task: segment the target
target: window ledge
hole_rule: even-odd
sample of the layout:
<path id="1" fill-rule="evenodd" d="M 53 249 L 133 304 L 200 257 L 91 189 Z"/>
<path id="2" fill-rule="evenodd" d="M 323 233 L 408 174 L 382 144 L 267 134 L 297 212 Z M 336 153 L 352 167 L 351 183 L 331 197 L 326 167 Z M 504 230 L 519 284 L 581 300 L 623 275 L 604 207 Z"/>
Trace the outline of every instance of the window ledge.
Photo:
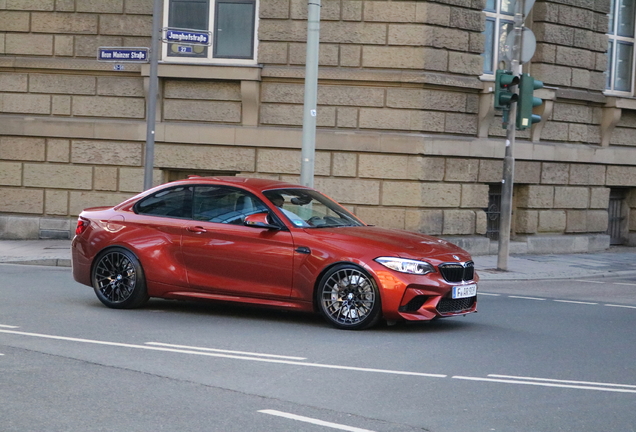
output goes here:
<path id="1" fill-rule="evenodd" d="M 261 81 L 261 65 L 251 66 L 235 66 L 213 65 L 194 65 L 176 64 L 160 63 L 158 66 L 158 76 L 166 78 L 212 79 L 244 81 Z M 144 64 L 141 68 L 141 75 L 147 78 L 150 74 L 150 64 Z"/>
<path id="2" fill-rule="evenodd" d="M 606 103 L 606 96 L 602 93 L 593 91 L 577 89 L 565 88 L 559 88 L 556 93 L 557 98 L 562 99 L 566 99 L 583 101 L 602 104 Z"/>
<path id="3" fill-rule="evenodd" d="M 636 98 L 627 97 L 609 96 L 608 94 L 607 99 L 605 106 L 609 108 L 618 108 L 625 109 L 636 110 Z"/>

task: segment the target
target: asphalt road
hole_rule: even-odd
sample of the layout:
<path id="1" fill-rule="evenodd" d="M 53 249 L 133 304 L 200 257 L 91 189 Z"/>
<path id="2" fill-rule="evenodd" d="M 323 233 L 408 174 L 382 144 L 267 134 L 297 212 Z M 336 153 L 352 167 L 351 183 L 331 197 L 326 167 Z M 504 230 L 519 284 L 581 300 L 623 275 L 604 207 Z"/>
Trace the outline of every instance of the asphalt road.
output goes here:
<path id="1" fill-rule="evenodd" d="M 0 431 L 338 431 L 453 431 L 617 431 L 636 431 L 636 279 L 624 278 L 480 283 L 479 314 L 429 323 L 387 326 L 356 332 L 334 330 L 317 316 L 215 304 L 153 300 L 144 309 L 129 311 L 110 310 L 101 305 L 90 288 L 74 283 L 68 268 L 0 265 Z"/>

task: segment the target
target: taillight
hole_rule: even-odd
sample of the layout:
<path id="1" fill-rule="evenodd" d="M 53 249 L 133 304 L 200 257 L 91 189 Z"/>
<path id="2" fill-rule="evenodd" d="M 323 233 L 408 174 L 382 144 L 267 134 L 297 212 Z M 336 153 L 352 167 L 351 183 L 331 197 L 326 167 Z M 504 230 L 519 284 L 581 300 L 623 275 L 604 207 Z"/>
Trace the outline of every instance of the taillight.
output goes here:
<path id="1" fill-rule="evenodd" d="M 86 231 L 89 225 L 89 223 L 86 219 L 79 218 L 77 222 L 77 224 L 75 232 L 76 235 L 79 235 Z"/>

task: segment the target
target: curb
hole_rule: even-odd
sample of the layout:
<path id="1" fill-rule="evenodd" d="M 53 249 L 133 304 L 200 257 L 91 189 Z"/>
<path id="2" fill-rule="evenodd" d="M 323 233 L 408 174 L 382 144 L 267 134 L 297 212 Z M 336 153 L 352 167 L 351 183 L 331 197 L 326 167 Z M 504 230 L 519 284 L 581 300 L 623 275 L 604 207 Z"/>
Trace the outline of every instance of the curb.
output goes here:
<path id="1" fill-rule="evenodd" d="M 27 260 L 0 260 L 0 263 L 4 264 L 23 265 L 50 266 L 71 268 L 71 259 L 29 259 Z"/>
<path id="2" fill-rule="evenodd" d="M 521 274 L 509 271 L 505 272 L 501 272 L 497 274 L 489 273 L 484 270 L 476 269 L 481 281 L 508 281 L 531 280 L 554 280 L 580 278 L 601 278 L 617 276 L 629 276 L 636 275 L 636 270 L 622 271 L 610 271 L 594 273 L 564 273 L 557 275 L 533 275 Z"/>

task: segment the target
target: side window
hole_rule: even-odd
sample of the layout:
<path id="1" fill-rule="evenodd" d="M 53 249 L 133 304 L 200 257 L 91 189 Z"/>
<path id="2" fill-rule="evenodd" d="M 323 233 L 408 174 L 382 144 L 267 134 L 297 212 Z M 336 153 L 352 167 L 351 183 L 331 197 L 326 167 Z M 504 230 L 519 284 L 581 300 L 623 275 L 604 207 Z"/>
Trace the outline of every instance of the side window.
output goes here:
<path id="1" fill-rule="evenodd" d="M 195 45 L 184 43 L 167 43 L 164 52 L 164 59 L 192 62 L 207 63 L 255 64 L 255 59 L 257 0 L 164 0 L 164 26 L 173 29 L 190 30 L 211 32 L 211 46 Z"/>
<path id="2" fill-rule="evenodd" d="M 246 215 L 257 213 L 269 210 L 258 198 L 241 190 L 227 187 L 215 186 L 196 186 L 194 193 L 194 209 L 193 218 L 196 220 L 219 223 L 242 224 Z"/>
<path id="3" fill-rule="evenodd" d="M 635 27 L 635 6 L 636 0 L 612 0 L 609 18 L 607 64 L 607 78 L 606 87 L 608 91 L 625 93 L 626 97 L 633 95 L 634 63 Z"/>
<path id="4" fill-rule="evenodd" d="M 514 26 L 514 0 L 487 0 L 484 12 L 486 16 L 485 41 L 484 54 L 484 74 L 494 74 L 499 67 L 499 63 L 503 60 L 503 52 L 507 36 Z"/>
<path id="5" fill-rule="evenodd" d="M 192 187 L 183 186 L 161 191 L 145 198 L 135 205 L 134 211 L 139 214 L 180 218 L 191 218 L 192 214 Z"/>

